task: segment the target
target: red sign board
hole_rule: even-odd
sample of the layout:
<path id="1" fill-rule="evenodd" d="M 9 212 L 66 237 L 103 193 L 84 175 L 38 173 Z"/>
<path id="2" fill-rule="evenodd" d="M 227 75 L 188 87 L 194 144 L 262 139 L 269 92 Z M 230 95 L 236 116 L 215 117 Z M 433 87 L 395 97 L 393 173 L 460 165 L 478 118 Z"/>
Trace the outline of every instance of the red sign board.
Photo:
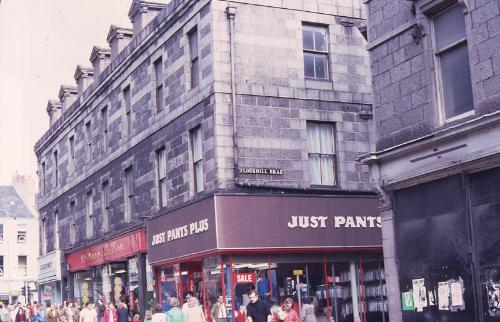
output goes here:
<path id="1" fill-rule="evenodd" d="M 135 254 L 145 252 L 147 251 L 147 244 L 145 230 L 140 230 L 103 243 L 102 243 L 81 251 L 67 255 L 66 261 L 69 266 L 69 270 L 72 272 L 85 269 L 111 261 L 126 258 Z"/>
<path id="2" fill-rule="evenodd" d="M 256 274 L 251 272 L 249 273 L 233 273 L 233 283 L 236 284 L 255 284 L 256 282 Z"/>

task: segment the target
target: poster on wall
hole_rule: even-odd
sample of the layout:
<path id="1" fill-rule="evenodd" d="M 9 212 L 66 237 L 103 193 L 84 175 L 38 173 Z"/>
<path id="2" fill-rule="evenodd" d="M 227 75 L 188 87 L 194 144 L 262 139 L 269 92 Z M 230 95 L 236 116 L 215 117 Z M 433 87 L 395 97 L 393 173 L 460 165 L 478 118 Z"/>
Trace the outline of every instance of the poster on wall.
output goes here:
<path id="1" fill-rule="evenodd" d="M 448 279 L 448 283 L 450 291 L 450 311 L 455 312 L 463 310 L 465 310 L 464 291 L 464 284 L 463 280 L 460 276 L 458 280 L 453 279 L 449 280 Z"/>
<path id="2" fill-rule="evenodd" d="M 413 298 L 414 306 L 417 311 L 418 312 L 422 312 L 424 307 L 427 307 L 427 292 L 426 288 L 424 284 L 425 280 L 422 278 L 418 279 L 414 279 L 412 280 L 413 292 Z"/>
<path id="3" fill-rule="evenodd" d="M 412 291 L 407 291 L 409 292 L 403 292 L 402 295 L 402 307 L 403 311 L 414 311 L 415 308 L 414 307 Z"/>
<path id="4" fill-rule="evenodd" d="M 449 310 L 450 301 L 449 297 L 450 295 L 450 291 L 447 280 L 443 282 L 438 282 L 438 304 L 439 310 Z"/>

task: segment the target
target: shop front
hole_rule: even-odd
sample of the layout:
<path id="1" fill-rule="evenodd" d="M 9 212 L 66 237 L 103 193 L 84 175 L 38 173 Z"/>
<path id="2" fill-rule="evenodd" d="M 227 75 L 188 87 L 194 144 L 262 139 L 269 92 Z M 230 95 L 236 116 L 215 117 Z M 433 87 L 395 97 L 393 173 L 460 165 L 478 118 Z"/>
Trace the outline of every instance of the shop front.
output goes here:
<path id="1" fill-rule="evenodd" d="M 169 310 L 169 297 L 178 297 L 183 303 L 187 293 L 199 299 L 209 320 L 211 307 L 222 294 L 228 310 L 227 316 L 232 322 L 235 311 L 249 303 L 248 290 L 255 289 L 260 297 L 277 306 L 287 298 L 293 299 L 295 308 L 299 313 L 309 308 L 318 322 L 346 321 L 388 321 L 387 308 L 387 293 L 385 285 L 381 240 L 380 219 L 377 215 L 377 199 L 370 197 L 280 196 L 233 195 L 221 194 L 202 200 L 148 221 L 148 259 L 157 269 L 157 282 L 158 302 L 162 304 L 164 310 Z"/>
<path id="2" fill-rule="evenodd" d="M 40 303 L 46 306 L 53 304 L 62 304 L 61 287 L 61 250 L 56 250 L 38 258 L 38 280 L 37 280 Z"/>
<path id="3" fill-rule="evenodd" d="M 153 275 L 145 256 L 147 249 L 146 235 L 143 229 L 133 232 L 77 252 L 67 255 L 66 259 L 72 279 L 72 298 L 82 304 L 89 302 L 96 302 L 100 299 L 107 303 L 125 302 L 131 314 L 140 314 L 144 317 L 144 310 L 149 309 L 149 305 L 153 302 L 153 295 L 152 288 L 147 286 L 153 283 Z"/>

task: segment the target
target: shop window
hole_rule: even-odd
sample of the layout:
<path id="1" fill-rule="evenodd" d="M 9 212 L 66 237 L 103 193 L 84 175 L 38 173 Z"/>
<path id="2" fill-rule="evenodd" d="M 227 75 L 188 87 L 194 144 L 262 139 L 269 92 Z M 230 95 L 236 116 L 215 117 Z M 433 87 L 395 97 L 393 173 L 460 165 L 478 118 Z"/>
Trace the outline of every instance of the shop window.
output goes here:
<path id="1" fill-rule="evenodd" d="M 130 86 L 126 86 L 123 90 L 124 109 L 125 111 L 125 130 L 127 134 L 130 134 L 132 130 L 132 120 L 131 103 Z"/>
<path id="2" fill-rule="evenodd" d="M 433 21 L 435 52 L 439 72 L 438 77 L 440 88 L 441 104 L 443 108 L 444 119 L 449 119 L 473 110 L 472 89 L 467 44 L 464 14 L 461 6 L 457 5 L 439 13 L 433 17 Z"/>
<path id="3" fill-rule="evenodd" d="M 303 43 L 304 69 L 305 77 L 317 79 L 329 79 L 328 60 L 328 32 L 327 27 L 321 26 L 304 24 L 302 29 Z"/>
<path id="4" fill-rule="evenodd" d="M 334 128 L 333 124 L 327 123 L 311 122 L 307 122 L 308 147 L 310 178 L 310 185 L 327 185 L 332 186 L 336 185 L 336 164 L 335 145 Z"/>
<path id="5" fill-rule="evenodd" d="M 161 304 L 164 312 L 167 312 L 170 308 L 169 302 L 170 298 L 174 297 L 180 299 L 181 295 L 180 270 L 179 263 L 159 269 L 159 292 Z"/>
<path id="6" fill-rule="evenodd" d="M 201 126 L 199 126 L 191 130 L 190 134 L 192 154 L 193 164 L 194 189 L 194 192 L 197 193 L 204 191 L 204 179 L 203 164 L 202 135 Z"/>
<path id="7" fill-rule="evenodd" d="M 160 207 L 164 207 L 167 206 L 168 197 L 167 182 L 167 172 L 166 151 L 165 147 L 157 151 L 157 163 L 158 167 L 157 171 L 158 175 L 159 200 Z"/>
<path id="8" fill-rule="evenodd" d="M 154 62 L 155 84 L 156 88 L 155 89 L 156 105 L 157 111 L 161 111 L 163 108 L 164 97 L 163 94 L 163 62 L 161 57 Z"/>
<path id="9" fill-rule="evenodd" d="M 198 86 L 199 82 L 199 70 L 198 47 L 198 34 L 196 26 L 188 34 L 189 49 L 190 69 L 190 76 L 191 76 L 190 80 L 191 88 Z"/>
<path id="10" fill-rule="evenodd" d="M 115 302 L 121 301 L 124 302 L 128 302 L 127 292 L 128 276 L 128 267 L 127 262 L 115 262 L 109 265 L 110 269 L 111 285 L 111 300 Z"/>
<path id="11" fill-rule="evenodd" d="M 27 241 L 27 225 L 25 224 L 19 224 L 18 226 L 17 239 L 17 243 L 21 244 L 25 244 Z"/>
<path id="12" fill-rule="evenodd" d="M 18 257 L 18 268 L 19 276 L 27 276 L 27 256 L 23 255 L 19 256 Z"/>
<path id="13" fill-rule="evenodd" d="M 3 277 L 4 275 L 4 257 L 2 256 L 0 256 L 0 277 Z"/>

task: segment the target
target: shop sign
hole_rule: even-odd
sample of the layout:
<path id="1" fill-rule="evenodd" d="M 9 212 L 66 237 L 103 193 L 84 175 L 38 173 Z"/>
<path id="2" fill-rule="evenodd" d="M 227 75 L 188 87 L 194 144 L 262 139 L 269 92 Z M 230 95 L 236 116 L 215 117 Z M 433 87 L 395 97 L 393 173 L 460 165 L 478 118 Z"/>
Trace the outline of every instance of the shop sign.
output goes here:
<path id="1" fill-rule="evenodd" d="M 381 228 L 381 216 L 333 216 L 333 220 L 330 219 L 330 216 L 290 216 L 290 221 L 286 224 L 290 228 L 326 228 L 327 224 L 332 224 L 336 228 Z"/>
<path id="2" fill-rule="evenodd" d="M 303 275 L 303 270 L 293 270 L 293 275 L 295 276 L 299 276 Z"/>
<path id="3" fill-rule="evenodd" d="M 259 168 L 249 167 L 245 167 L 243 168 L 239 168 L 239 173 L 242 174 L 254 174 L 273 175 L 284 175 L 284 169 L 270 168 Z"/>
<path id="4" fill-rule="evenodd" d="M 147 251 L 146 235 L 144 231 L 140 230 L 92 247 L 85 250 L 74 253 L 67 256 L 66 261 L 68 264 L 71 272 L 89 268 L 90 267 L 97 266 L 107 262 L 124 258 L 131 256 L 135 254 Z"/>
<path id="5" fill-rule="evenodd" d="M 61 279 L 60 257 L 61 255 L 60 250 L 57 250 L 45 255 L 38 258 L 38 282 L 43 283 Z"/>
<path id="6" fill-rule="evenodd" d="M 233 283 L 236 284 L 255 284 L 256 282 L 256 273 L 251 273 L 253 272 L 247 273 L 239 273 L 235 272 L 234 274 L 233 272 Z"/>
<path id="7" fill-rule="evenodd" d="M 209 225 L 208 219 L 204 219 L 177 227 L 172 228 L 167 230 L 153 235 L 152 238 L 151 246 L 155 246 L 161 244 L 175 240 L 191 236 L 192 235 L 202 233 L 208 231 Z"/>

